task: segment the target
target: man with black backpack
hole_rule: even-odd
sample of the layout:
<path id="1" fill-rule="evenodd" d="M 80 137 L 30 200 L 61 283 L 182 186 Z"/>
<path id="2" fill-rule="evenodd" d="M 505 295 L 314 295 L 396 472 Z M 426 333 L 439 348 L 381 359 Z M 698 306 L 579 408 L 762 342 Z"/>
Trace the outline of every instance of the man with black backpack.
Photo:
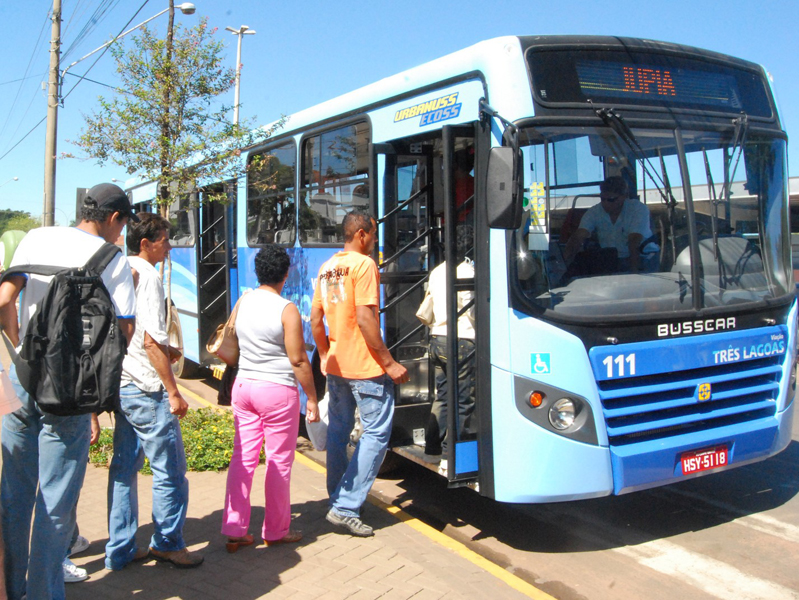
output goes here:
<path id="1" fill-rule="evenodd" d="M 91 431 L 91 411 L 109 409 L 101 400 L 120 385 L 96 374 L 114 372 L 134 331 L 135 296 L 131 270 L 121 252 L 111 252 L 106 243 L 115 243 L 129 220 L 138 220 L 123 190 L 112 184 L 100 184 L 90 189 L 82 207 L 79 226 L 73 228 L 53 227 L 35 229 L 28 233 L 17 248 L 9 271 L 25 272 L 27 266 L 48 266 L 71 270 L 53 277 L 13 274 L 0 284 L 0 325 L 13 345 L 20 347 L 9 374 L 23 407 L 2 419 L 2 479 L 0 483 L 3 537 L 6 550 L 5 573 L 8 597 L 17 600 L 23 597 L 62 600 L 65 596 L 62 562 L 67 554 L 75 525 L 76 507 L 86 468 Z M 72 304 L 79 309 L 65 324 L 54 320 L 57 316 L 39 310 L 66 290 L 72 288 Z M 60 363 L 49 363 L 52 353 L 43 356 L 51 343 L 59 343 Z M 55 340 L 31 337 L 31 331 L 52 331 L 61 326 Z M 115 318 L 110 325 L 101 314 L 110 297 Z M 66 381 L 78 381 L 76 391 L 64 398 Z M 121 334 L 124 343 L 113 352 L 107 349 L 110 340 L 120 340 Z M 81 359 L 76 370 L 70 360 L 70 351 Z M 63 372 L 54 372 L 54 364 L 64 364 Z M 18 316 L 16 302 L 24 287 Z M 35 505 L 35 516 L 31 533 L 31 518 Z M 26 372 L 24 378 L 18 375 L 19 368 Z"/>

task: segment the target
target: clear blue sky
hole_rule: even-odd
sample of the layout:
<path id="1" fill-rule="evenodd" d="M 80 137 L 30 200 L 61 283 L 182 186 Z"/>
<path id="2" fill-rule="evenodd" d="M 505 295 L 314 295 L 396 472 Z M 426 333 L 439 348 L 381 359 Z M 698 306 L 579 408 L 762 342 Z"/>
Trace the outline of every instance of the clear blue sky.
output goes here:
<path id="1" fill-rule="evenodd" d="M 799 21 L 799 0 L 675 0 L 557 1 L 527 0 L 392 2 L 355 0 L 278 2 L 270 0 L 196 0 L 196 16 L 179 16 L 185 24 L 195 24 L 198 15 L 206 15 L 226 42 L 230 66 L 235 66 L 236 37 L 223 29 L 247 24 L 258 33 L 244 38 L 241 98 L 241 117 L 257 116 L 259 125 L 477 42 L 502 35 L 559 34 L 571 33 L 634 36 L 686 44 L 738 56 L 764 65 L 771 74 L 792 149 L 799 137 L 799 46 L 794 31 Z M 42 213 L 45 128 L 43 124 L 6 155 L 47 112 L 42 83 L 47 80 L 50 28 L 47 16 L 53 0 L 0 0 L 3 33 L 0 43 L 0 141 L 0 163 L 0 209 L 25 210 L 38 217 Z M 83 56 L 121 31 L 144 0 L 63 0 L 63 50 L 72 49 L 63 60 L 62 67 Z M 63 225 L 74 217 L 75 189 L 115 178 L 125 180 L 127 174 L 113 166 L 100 167 L 92 160 L 65 159 L 57 161 L 56 220 Z M 111 94 L 109 88 L 84 80 L 70 95 L 59 112 L 58 153 L 76 151 L 68 140 L 78 138 L 83 122 L 81 113 L 91 110 L 99 94 Z M 116 84 L 112 57 L 107 53 L 86 77 L 110 86 Z M 133 26 L 167 7 L 167 0 L 150 0 L 132 22 Z M 108 10 L 86 35 L 81 35 L 94 13 L 103 6 Z M 799 175 L 799 152 L 791 151 L 790 175 Z M 160 32 L 166 28 L 166 14 L 152 23 Z M 93 62 L 91 58 L 71 70 L 78 75 Z M 64 90 L 70 89 L 77 79 L 69 77 Z"/>

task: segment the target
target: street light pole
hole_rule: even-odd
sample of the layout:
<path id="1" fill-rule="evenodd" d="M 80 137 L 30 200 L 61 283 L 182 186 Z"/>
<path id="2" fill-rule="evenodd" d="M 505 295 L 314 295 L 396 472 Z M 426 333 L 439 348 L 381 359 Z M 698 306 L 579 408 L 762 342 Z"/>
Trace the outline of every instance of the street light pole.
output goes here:
<path id="1" fill-rule="evenodd" d="M 244 35 L 251 35 L 256 33 L 256 31 L 250 29 L 247 25 L 243 25 L 237 30 L 230 27 L 226 27 L 226 30 L 238 36 L 236 70 L 235 86 L 234 105 L 234 124 L 238 126 L 239 120 L 240 88 L 241 64 L 241 57 L 242 39 Z"/>
<path id="2" fill-rule="evenodd" d="M 42 219 L 43 226 L 52 226 L 54 222 L 55 198 L 57 133 L 58 106 L 61 102 L 61 85 L 68 70 L 80 62 L 154 19 L 174 9 L 173 5 L 162 11 L 117 36 L 68 66 L 63 72 L 59 73 L 60 63 L 60 50 L 61 0 L 53 0 L 52 21 L 52 33 L 48 90 L 48 107 L 46 129 L 44 179 L 44 203 Z M 191 3 L 186 2 L 176 6 L 184 14 L 193 14 L 196 10 L 195 5 Z"/>

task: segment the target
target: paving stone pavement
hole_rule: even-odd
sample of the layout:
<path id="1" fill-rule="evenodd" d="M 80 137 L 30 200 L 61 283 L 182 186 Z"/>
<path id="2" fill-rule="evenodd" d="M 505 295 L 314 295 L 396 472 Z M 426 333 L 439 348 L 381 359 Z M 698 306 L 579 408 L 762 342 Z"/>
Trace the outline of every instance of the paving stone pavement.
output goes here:
<path id="1" fill-rule="evenodd" d="M 425 600 L 466 598 L 517 599 L 527 597 L 452 550 L 442 546 L 370 503 L 364 506 L 363 519 L 375 528 L 376 536 L 364 539 L 338 533 L 324 518 L 327 511 L 324 475 L 296 460 L 292 478 L 293 527 L 301 530 L 305 537 L 299 544 L 268 547 L 262 545 L 240 548 L 236 554 L 227 553 L 220 531 L 226 473 L 189 473 L 190 503 L 184 534 L 190 550 L 202 552 L 206 562 L 198 569 L 182 570 L 153 561 L 130 565 L 119 573 L 103 569 L 104 545 L 107 540 L 106 501 L 107 469 L 89 466 L 78 509 L 80 532 L 92 542 L 88 550 L 72 558 L 75 563 L 87 569 L 91 578 L 81 583 L 67 584 L 67 600 L 132 598 L 145 600 L 192 599 L 253 600 L 259 598 L 279 598 L 332 600 L 350 598 L 357 600 Z M 151 536 L 151 477 L 139 475 L 140 526 L 137 542 L 143 547 Z M 253 510 L 250 530 L 260 542 L 260 524 L 263 518 L 263 465 L 256 471 L 252 494 Z"/>

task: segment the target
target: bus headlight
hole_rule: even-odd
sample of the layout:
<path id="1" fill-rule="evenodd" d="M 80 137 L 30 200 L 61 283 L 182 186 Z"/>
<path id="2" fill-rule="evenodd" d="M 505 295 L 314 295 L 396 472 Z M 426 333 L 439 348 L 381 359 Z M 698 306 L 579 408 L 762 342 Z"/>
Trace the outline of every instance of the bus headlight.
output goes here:
<path id="1" fill-rule="evenodd" d="M 553 428 L 560 430 L 566 430 L 574 424 L 576 416 L 576 406 L 574 401 L 568 398 L 561 398 L 554 403 L 550 408 L 549 413 L 549 421 Z"/>

